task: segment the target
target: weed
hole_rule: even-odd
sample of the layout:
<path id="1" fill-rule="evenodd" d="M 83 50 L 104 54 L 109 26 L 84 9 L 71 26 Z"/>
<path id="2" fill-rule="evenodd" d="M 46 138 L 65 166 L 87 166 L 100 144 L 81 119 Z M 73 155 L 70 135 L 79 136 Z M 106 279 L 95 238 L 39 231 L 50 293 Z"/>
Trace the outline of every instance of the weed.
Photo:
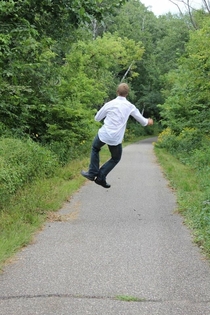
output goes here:
<path id="1" fill-rule="evenodd" d="M 130 302 L 142 302 L 146 300 L 144 299 L 132 296 L 123 295 L 119 295 L 115 297 L 117 298 L 116 299 L 121 301 Z"/>

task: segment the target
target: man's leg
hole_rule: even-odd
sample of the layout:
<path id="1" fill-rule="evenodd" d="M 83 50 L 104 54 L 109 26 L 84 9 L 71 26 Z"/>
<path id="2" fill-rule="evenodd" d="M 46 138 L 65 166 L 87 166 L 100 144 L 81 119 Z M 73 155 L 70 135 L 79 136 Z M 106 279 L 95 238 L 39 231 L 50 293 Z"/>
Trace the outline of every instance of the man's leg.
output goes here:
<path id="1" fill-rule="evenodd" d="M 89 173 L 94 176 L 94 177 L 98 175 L 99 169 L 99 165 L 100 161 L 99 157 L 99 153 L 101 149 L 101 147 L 105 145 L 105 143 L 101 141 L 100 140 L 98 136 L 99 135 L 97 135 L 94 140 L 92 144 L 91 156 L 90 158 Z"/>
<path id="2" fill-rule="evenodd" d="M 108 145 L 110 153 L 111 153 L 111 159 L 106 162 L 99 170 L 97 180 L 102 181 L 106 181 L 106 177 L 111 170 L 117 165 L 121 158 L 122 154 L 122 144 L 120 144 L 116 146 L 112 146 Z"/>
<path id="3" fill-rule="evenodd" d="M 91 152 L 89 169 L 87 172 L 83 171 L 82 170 L 81 174 L 88 179 L 93 181 L 98 174 L 99 170 L 99 151 L 100 151 L 102 146 L 106 144 L 99 140 L 98 134 L 94 139 L 92 144 L 92 148 Z"/>

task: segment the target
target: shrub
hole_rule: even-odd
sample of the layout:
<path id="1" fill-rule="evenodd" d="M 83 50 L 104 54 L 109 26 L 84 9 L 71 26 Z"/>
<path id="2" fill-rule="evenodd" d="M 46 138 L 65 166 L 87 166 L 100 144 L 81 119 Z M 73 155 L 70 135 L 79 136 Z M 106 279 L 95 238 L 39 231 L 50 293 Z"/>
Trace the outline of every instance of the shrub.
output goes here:
<path id="1" fill-rule="evenodd" d="M 176 135 L 172 132 L 172 131 L 169 127 L 165 129 L 159 134 L 157 143 L 156 144 L 157 147 L 163 148 L 167 149 L 170 153 L 173 153 L 177 151 L 178 143 Z"/>
<path id="2" fill-rule="evenodd" d="M 29 139 L 24 141 L 19 139 L 5 138 L 0 139 L 0 198 L 1 202 L 0 207 L 7 202 L 10 198 L 18 189 L 22 187 L 36 178 L 48 177 L 52 176 L 55 172 L 57 168 L 58 164 L 57 158 L 47 149 L 42 147 L 36 143 Z"/>
<path id="3" fill-rule="evenodd" d="M 207 154 L 208 156 L 210 140 L 195 128 L 190 128 L 186 127 L 177 135 L 168 127 L 159 134 L 158 138 L 157 147 L 164 148 L 170 152 L 170 153 L 184 161 L 185 160 L 190 161 L 192 156 L 195 154 L 199 155 L 198 151 L 199 152 L 203 152 L 203 159 L 209 159 L 204 155 Z M 197 162 L 199 162 L 199 158 L 198 156 Z"/>
<path id="4" fill-rule="evenodd" d="M 75 159 L 81 158 L 83 156 L 89 155 L 91 147 L 91 142 L 93 139 L 89 140 L 84 140 L 78 143 L 79 144 L 72 143 L 68 141 L 51 141 L 51 143 L 46 147 L 49 147 L 50 151 L 54 152 L 56 155 L 58 159 L 60 164 L 63 166 L 69 162 Z"/>
<path id="5" fill-rule="evenodd" d="M 126 140 L 124 141 L 131 141 L 137 137 L 151 135 L 157 134 L 158 126 L 159 125 L 155 124 L 152 126 L 146 127 L 142 127 L 139 122 L 135 121 L 134 119 L 130 118 L 128 122 L 126 130 L 124 139 Z"/>
<path id="6" fill-rule="evenodd" d="M 193 167 L 199 170 L 208 169 L 209 171 L 210 159 L 210 143 L 201 143 L 199 149 L 195 149 L 193 153 L 189 158 L 190 158 L 190 165 L 191 163 Z"/>

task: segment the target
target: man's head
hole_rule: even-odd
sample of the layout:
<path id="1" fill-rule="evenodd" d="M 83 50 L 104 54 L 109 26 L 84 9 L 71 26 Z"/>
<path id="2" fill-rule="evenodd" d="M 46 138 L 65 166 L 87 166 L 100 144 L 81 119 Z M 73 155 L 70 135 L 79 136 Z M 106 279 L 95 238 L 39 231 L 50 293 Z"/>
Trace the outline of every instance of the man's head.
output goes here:
<path id="1" fill-rule="evenodd" d="M 125 83 L 121 83 L 120 85 L 119 83 L 117 90 L 117 94 L 120 96 L 126 97 L 128 95 L 129 91 L 129 86 Z"/>

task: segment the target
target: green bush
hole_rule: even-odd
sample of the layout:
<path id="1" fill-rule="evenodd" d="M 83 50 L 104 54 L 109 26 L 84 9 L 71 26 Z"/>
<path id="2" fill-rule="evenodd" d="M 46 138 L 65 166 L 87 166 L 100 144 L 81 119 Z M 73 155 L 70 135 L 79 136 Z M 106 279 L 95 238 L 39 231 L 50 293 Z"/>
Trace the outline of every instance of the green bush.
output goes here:
<path id="1" fill-rule="evenodd" d="M 172 131 L 170 128 L 166 128 L 159 134 L 158 139 L 158 143 L 157 141 L 156 146 L 160 148 L 164 148 L 170 152 L 172 155 L 175 152 L 177 152 L 178 144 L 178 140 L 176 136 Z"/>
<path id="2" fill-rule="evenodd" d="M 89 155 L 91 147 L 91 142 L 93 138 L 89 140 L 84 140 L 80 142 L 77 143 L 79 144 L 72 143 L 68 141 L 67 142 L 63 141 L 51 141 L 51 143 L 46 147 L 49 147 L 50 151 L 54 152 L 58 158 L 60 164 L 63 166 L 69 162 L 82 157 L 83 156 L 87 156 L 87 154 Z"/>
<path id="3" fill-rule="evenodd" d="M 169 152 L 177 157 L 185 157 L 189 158 L 194 154 L 199 151 L 203 151 L 207 152 L 209 147 L 210 141 L 207 136 L 203 135 L 200 131 L 194 128 L 184 128 L 179 134 L 175 134 L 170 128 L 166 128 L 159 134 L 158 139 L 157 145 L 158 147 L 167 149 Z"/>
<path id="4" fill-rule="evenodd" d="M 126 140 L 124 141 L 131 141 L 137 137 L 143 136 L 152 135 L 158 134 L 158 124 L 153 124 L 155 125 L 147 127 L 142 127 L 139 122 L 135 121 L 134 119 L 130 118 L 128 122 L 126 130 L 124 139 Z"/>
<path id="5" fill-rule="evenodd" d="M 1 202 L 0 207 L 2 207 L 18 189 L 22 187 L 36 178 L 41 178 L 48 177 L 52 176 L 55 172 L 57 168 L 58 164 L 57 158 L 50 151 L 42 147 L 36 143 L 29 139 L 24 141 L 19 139 L 5 138 L 0 139 L 0 198 Z"/>
<path id="6" fill-rule="evenodd" d="M 209 171 L 210 159 L 210 148 L 209 144 L 207 145 L 202 145 L 200 149 L 196 149 L 190 157 L 190 164 L 195 168 L 199 170 L 208 169 Z"/>

